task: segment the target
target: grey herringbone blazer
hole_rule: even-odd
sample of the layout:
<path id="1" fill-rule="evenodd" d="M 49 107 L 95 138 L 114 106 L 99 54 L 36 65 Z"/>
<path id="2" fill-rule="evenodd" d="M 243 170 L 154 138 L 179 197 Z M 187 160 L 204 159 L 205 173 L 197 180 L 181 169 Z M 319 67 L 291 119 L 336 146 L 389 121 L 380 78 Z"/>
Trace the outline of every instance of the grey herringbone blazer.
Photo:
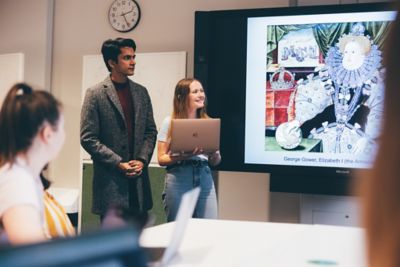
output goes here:
<path id="1" fill-rule="evenodd" d="M 121 162 L 132 160 L 129 155 L 128 133 L 121 105 L 115 87 L 108 76 L 104 81 L 92 87 L 87 90 L 81 112 L 80 135 L 81 146 L 92 156 L 94 170 L 93 177 L 93 200 L 92 213 L 104 215 L 110 205 L 114 205 L 125 208 L 129 208 L 129 197 L 137 197 L 141 211 L 146 211 L 152 208 L 152 198 L 147 166 L 152 156 L 156 141 L 157 131 L 153 116 L 151 101 L 146 88 L 130 80 L 130 89 L 132 96 L 134 108 L 134 144 L 133 159 L 139 159 L 145 162 L 145 166 L 141 175 L 135 178 L 128 178 L 118 170 L 117 166 Z"/>

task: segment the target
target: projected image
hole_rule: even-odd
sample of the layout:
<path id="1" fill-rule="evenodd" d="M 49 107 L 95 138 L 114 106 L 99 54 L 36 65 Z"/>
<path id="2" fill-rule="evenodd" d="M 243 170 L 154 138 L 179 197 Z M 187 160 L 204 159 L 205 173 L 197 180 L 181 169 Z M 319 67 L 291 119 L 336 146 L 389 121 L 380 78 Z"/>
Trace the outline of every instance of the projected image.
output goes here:
<path id="1" fill-rule="evenodd" d="M 267 25 L 266 30 L 267 39 L 266 58 L 265 122 L 265 151 L 287 151 L 356 154 L 368 155 L 374 151 L 379 133 L 383 110 L 383 80 L 384 72 L 381 52 L 390 22 L 373 22 L 326 23 L 318 24 L 286 25 Z"/>

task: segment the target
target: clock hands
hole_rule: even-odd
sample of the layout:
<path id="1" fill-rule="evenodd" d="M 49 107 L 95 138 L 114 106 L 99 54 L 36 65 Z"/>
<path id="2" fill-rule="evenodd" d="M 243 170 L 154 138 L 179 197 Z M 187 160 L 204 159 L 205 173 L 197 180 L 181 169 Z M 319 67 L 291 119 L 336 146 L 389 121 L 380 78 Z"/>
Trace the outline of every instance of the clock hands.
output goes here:
<path id="1" fill-rule="evenodd" d="M 122 16 L 124 19 L 128 27 L 130 26 L 128 25 L 130 25 L 125 16 L 126 15 L 122 15 Z"/>
<path id="2" fill-rule="evenodd" d="M 126 16 L 128 14 L 132 12 L 133 12 L 134 8 L 132 6 L 131 10 L 130 10 L 126 12 L 122 12 L 119 16 L 119 17 L 123 17 L 127 26 L 128 26 L 129 28 L 130 24 L 127 19 Z"/>
<path id="3" fill-rule="evenodd" d="M 124 19 L 128 27 L 129 27 L 130 24 L 126 18 L 126 15 L 132 12 L 133 12 L 133 8 L 134 10 L 133 6 L 132 9 L 130 11 L 123 13 L 121 13 L 120 17 L 121 15 Z"/>
<path id="4" fill-rule="evenodd" d="M 120 16 L 123 16 L 126 17 L 124 16 L 132 12 L 134 8 L 132 7 L 133 8 L 129 11 L 121 14 Z"/>

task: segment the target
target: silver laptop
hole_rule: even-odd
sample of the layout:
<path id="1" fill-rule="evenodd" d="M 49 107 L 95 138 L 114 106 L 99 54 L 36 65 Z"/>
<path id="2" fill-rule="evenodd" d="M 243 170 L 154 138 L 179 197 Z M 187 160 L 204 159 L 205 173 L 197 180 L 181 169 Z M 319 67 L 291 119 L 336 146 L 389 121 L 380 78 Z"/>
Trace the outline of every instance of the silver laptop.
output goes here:
<path id="1" fill-rule="evenodd" d="M 149 258 L 149 267 L 159 267 L 166 266 L 173 258 L 177 254 L 179 247 L 181 244 L 190 218 L 192 218 L 195 208 L 200 192 L 200 188 L 197 187 L 183 194 L 176 218 L 174 228 L 168 245 L 166 248 L 158 247 L 157 248 L 151 247 L 144 247 L 145 251 L 148 252 Z"/>
<path id="2" fill-rule="evenodd" d="M 219 150 L 220 140 L 220 119 L 171 119 L 171 138 L 170 149 L 173 154 L 184 153 L 191 153 L 196 147 L 202 149 L 205 153 L 209 152 L 213 152 Z"/>

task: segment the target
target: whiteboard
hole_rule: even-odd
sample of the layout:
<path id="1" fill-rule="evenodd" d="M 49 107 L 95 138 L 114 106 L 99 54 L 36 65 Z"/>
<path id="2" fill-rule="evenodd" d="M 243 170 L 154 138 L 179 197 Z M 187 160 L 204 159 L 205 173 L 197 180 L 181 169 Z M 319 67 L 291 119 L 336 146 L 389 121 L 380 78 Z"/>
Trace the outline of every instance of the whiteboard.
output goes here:
<path id="1" fill-rule="evenodd" d="M 6 95 L 9 90 L 15 83 L 23 81 L 24 73 L 24 53 L 13 53 L 9 54 L 1 54 L 0 57 L 0 107 Z"/>
<path id="2" fill-rule="evenodd" d="M 178 81 L 186 76 L 186 51 L 180 51 L 178 52 L 139 53 L 136 54 L 136 64 L 134 76 L 129 78 L 147 88 L 152 102 L 154 117 L 158 130 L 164 118 L 172 113 L 172 105 L 175 86 Z M 83 58 L 82 101 L 83 102 L 86 90 L 90 87 L 104 80 L 109 73 L 104 63 L 102 55 L 85 55 Z M 82 160 L 90 160 L 90 155 L 82 148 Z M 156 147 L 150 163 L 157 163 Z"/>

